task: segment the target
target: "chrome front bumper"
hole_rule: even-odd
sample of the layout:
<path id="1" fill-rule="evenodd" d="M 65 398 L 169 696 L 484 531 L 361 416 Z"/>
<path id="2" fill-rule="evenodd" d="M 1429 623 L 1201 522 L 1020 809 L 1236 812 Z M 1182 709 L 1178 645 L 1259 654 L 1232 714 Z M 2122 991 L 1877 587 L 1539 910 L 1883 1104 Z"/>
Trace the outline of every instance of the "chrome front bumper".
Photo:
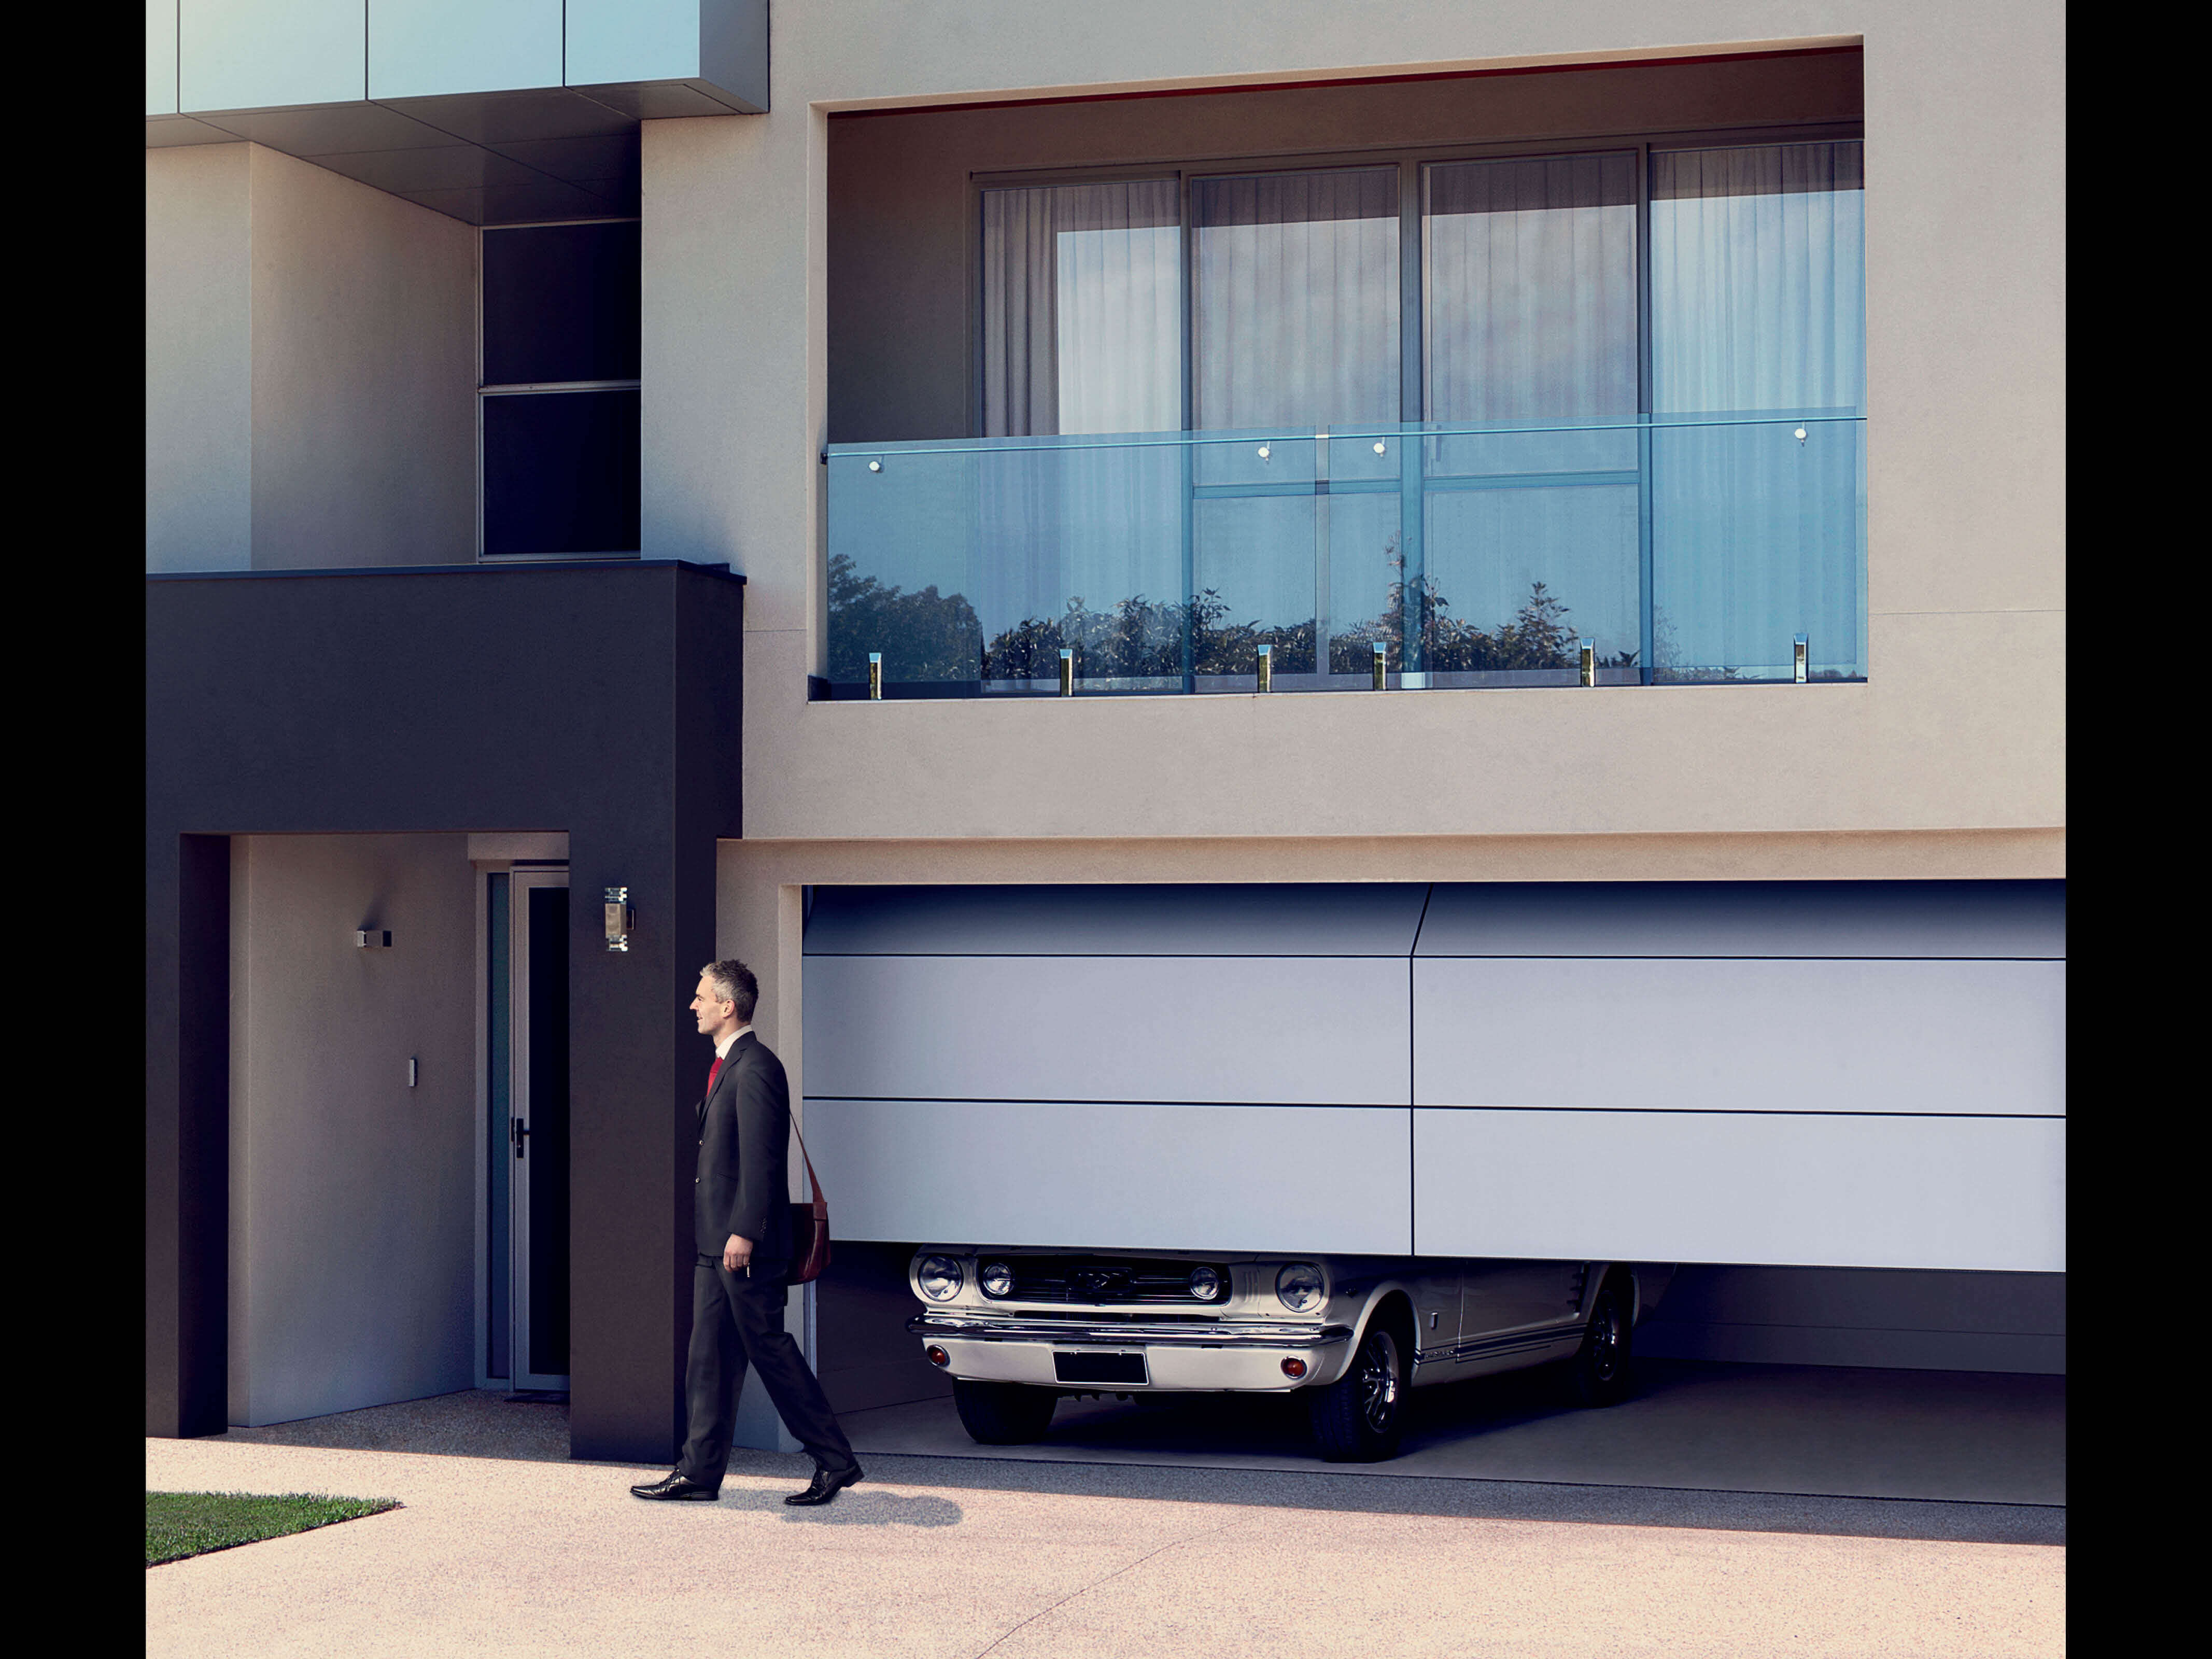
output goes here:
<path id="1" fill-rule="evenodd" d="M 950 1313 L 923 1313 L 910 1319 L 907 1328 L 945 1353 L 945 1371 L 957 1378 L 1071 1389 L 1060 1377 L 1056 1358 L 1079 1350 L 1142 1356 L 1144 1381 L 1103 1386 L 1109 1391 L 1241 1391 L 1279 1393 L 1334 1380 L 1347 1362 L 1351 1327 L 1285 1322 L 1240 1321 L 1206 1324 L 1136 1319 L 1123 1322 L 977 1316 Z M 1304 1374 L 1295 1380 L 1282 1370 L 1284 1360 L 1303 1360 Z"/>
<path id="2" fill-rule="evenodd" d="M 1347 1341 L 1352 1334 L 1351 1327 L 1258 1321 L 1197 1324 L 1137 1319 L 1089 1324 L 1073 1320 L 975 1317 L 924 1312 L 910 1319 L 906 1328 L 920 1335 L 990 1341 L 1048 1342 L 1091 1346 L 1173 1346 L 1241 1348 L 1304 1349 L 1332 1346 Z"/>

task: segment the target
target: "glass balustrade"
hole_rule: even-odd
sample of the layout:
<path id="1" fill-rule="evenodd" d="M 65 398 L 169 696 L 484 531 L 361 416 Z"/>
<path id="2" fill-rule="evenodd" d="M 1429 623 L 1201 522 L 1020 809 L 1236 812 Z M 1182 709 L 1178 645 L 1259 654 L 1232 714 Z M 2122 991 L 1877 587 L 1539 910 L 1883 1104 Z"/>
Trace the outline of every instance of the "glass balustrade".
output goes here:
<path id="1" fill-rule="evenodd" d="M 1060 696 L 1061 652 L 1070 652 L 1079 694 L 1252 693 L 1261 645 L 1271 646 L 1273 691 L 1370 690 L 1379 645 L 1387 688 L 1582 685 L 1585 641 L 1597 685 L 1780 682 L 1806 680 L 1861 680 L 1865 665 L 1864 418 L 1853 410 L 1806 410 L 1571 422 L 1419 424 L 831 446 L 828 451 L 829 696 L 866 697 L 873 653 L 884 696 Z"/>

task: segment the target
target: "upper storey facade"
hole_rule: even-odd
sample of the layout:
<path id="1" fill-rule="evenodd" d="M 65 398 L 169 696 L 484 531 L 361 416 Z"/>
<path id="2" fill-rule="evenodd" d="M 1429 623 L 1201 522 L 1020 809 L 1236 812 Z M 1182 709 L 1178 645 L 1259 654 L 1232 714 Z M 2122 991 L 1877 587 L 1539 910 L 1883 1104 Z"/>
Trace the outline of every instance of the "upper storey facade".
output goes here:
<path id="1" fill-rule="evenodd" d="M 745 836 L 789 840 L 1868 834 L 2014 836 L 2002 874 L 2059 874 L 2063 741 L 2063 52 L 2057 7 L 1987 15 L 1875 0 L 1544 7 L 1067 7 L 837 3 L 775 10 L 772 78 L 702 117 L 636 106 L 637 199 L 544 217 L 637 221 L 635 364 L 568 389 L 635 404 L 635 548 L 590 548 L 732 564 L 747 576 Z M 447 558 L 497 556 L 483 523 L 495 398 L 544 392 L 489 376 L 483 324 L 463 316 L 441 376 Z M 312 381 L 313 339 L 257 334 L 283 301 L 255 291 L 236 342 L 252 500 L 290 488 L 275 388 Z M 473 89 L 379 83 L 371 0 L 361 101 L 423 121 L 408 97 L 612 95 L 575 42 L 591 9 L 568 7 L 567 58 Z M 249 513 L 256 565 L 315 556 Z M 481 304 L 495 264 L 488 228 L 468 269 L 453 291 Z M 665 64 L 665 87 L 721 86 L 698 58 Z"/>

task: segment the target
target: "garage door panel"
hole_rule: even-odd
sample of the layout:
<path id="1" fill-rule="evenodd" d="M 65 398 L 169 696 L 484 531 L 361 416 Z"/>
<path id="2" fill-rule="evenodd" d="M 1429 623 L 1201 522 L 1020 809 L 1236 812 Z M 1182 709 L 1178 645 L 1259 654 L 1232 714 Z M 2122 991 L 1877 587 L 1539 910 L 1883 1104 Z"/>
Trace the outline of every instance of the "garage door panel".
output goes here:
<path id="1" fill-rule="evenodd" d="M 1416 1249 L 1424 1254 L 2045 1272 L 2064 1272 L 2064 1123 L 2057 1119 L 1778 1114 L 1419 1109 L 1414 1115 Z"/>
<path id="2" fill-rule="evenodd" d="M 805 929 L 805 952 L 814 955 L 1407 957 L 1412 949 L 1431 890 L 1424 882 L 1346 885 L 1322 884 L 1044 885 L 817 888 Z"/>
<path id="3" fill-rule="evenodd" d="M 2064 958 L 2064 884 L 2056 881 L 1771 881 L 1436 884 L 1423 918 L 1417 947 L 1420 957 L 1813 957 Z"/>
<path id="4" fill-rule="evenodd" d="M 1407 1253 L 1412 1242 L 1409 1109 L 808 1098 L 803 1120 L 806 1138 L 840 1239 L 1065 1247 Z"/>
<path id="5" fill-rule="evenodd" d="M 808 957 L 805 966 L 805 1077 L 810 1096 L 956 1099 L 1135 1101 L 1407 1105 L 1410 1102 L 1410 994 L 1406 961 L 1389 958 L 1240 958 Z"/>
<path id="6" fill-rule="evenodd" d="M 1415 1100 L 1418 1105 L 1615 1107 L 1709 1110 L 2063 1115 L 2063 963 L 2039 961 L 1443 958 L 1415 963 Z"/>

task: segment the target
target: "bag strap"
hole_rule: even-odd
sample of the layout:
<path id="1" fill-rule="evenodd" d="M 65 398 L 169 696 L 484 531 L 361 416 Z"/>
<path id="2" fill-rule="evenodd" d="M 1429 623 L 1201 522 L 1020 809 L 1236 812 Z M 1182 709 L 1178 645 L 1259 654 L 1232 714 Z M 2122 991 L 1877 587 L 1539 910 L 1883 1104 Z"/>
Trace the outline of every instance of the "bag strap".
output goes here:
<path id="1" fill-rule="evenodd" d="M 826 1215 L 826 1199 L 811 1164 L 811 1158 L 806 1154 L 803 1136 L 799 1132 L 797 1116 L 793 1115 L 790 1120 L 793 1135 L 799 1139 L 812 1196 L 811 1201 Z"/>

